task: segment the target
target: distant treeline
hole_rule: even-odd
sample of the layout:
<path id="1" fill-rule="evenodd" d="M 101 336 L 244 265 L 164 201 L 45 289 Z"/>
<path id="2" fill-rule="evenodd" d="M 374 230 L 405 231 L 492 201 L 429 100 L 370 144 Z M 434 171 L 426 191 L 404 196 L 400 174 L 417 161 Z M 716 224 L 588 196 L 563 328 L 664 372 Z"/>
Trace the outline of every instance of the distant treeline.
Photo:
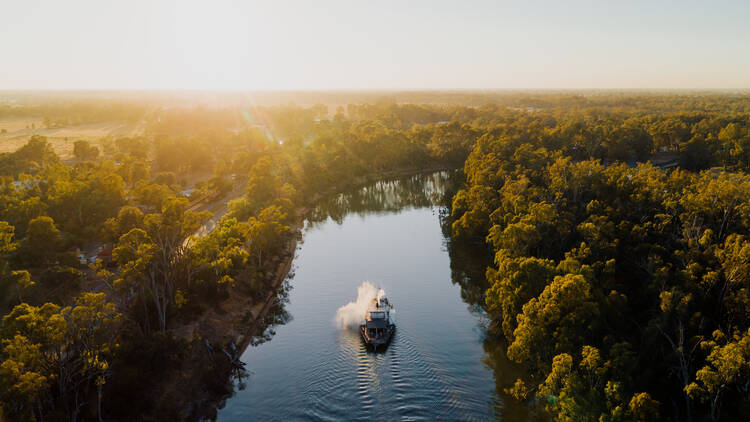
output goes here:
<path id="1" fill-rule="evenodd" d="M 0 105 L 0 119 L 15 117 L 25 117 L 42 119 L 44 127 L 50 128 L 86 124 L 117 121 L 136 122 L 142 119 L 147 111 L 147 107 L 140 104 L 109 101 L 101 103 L 89 101 L 59 104 L 23 105 Z"/>

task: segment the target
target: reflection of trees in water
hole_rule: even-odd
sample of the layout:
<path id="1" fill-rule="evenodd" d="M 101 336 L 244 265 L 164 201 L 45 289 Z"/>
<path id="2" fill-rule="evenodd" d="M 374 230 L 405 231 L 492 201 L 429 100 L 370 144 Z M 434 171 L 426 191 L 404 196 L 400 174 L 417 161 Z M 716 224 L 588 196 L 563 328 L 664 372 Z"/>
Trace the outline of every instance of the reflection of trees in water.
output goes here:
<path id="1" fill-rule="evenodd" d="M 446 193 L 452 190 L 452 186 L 462 179 L 458 170 L 424 174 L 420 174 L 396 180 L 381 181 L 357 189 L 323 198 L 307 218 L 311 227 L 323 222 L 330 218 L 340 225 L 348 214 L 356 214 L 362 216 L 366 214 L 392 213 L 411 208 L 421 208 L 444 205 Z"/>
<path id="2" fill-rule="evenodd" d="M 479 318 L 479 324 L 485 330 L 491 323 L 485 313 L 485 292 L 489 287 L 486 277 L 486 270 L 493 262 L 492 250 L 485 242 L 454 242 L 451 238 L 451 225 L 453 221 L 450 215 L 452 198 L 460 186 L 455 185 L 453 190 L 445 192 L 440 213 L 440 222 L 446 248 L 449 254 L 452 282 L 460 286 L 462 300 L 468 304 L 470 311 Z M 516 379 L 528 377 L 525 367 L 509 360 L 506 354 L 507 342 L 502 336 L 494 334 L 484 336 L 483 347 L 485 354 L 483 363 L 492 370 L 495 381 L 496 398 L 492 404 L 495 414 L 504 420 L 549 421 L 550 417 L 541 406 L 529 406 L 514 399 L 503 390 L 513 386 Z"/>
<path id="3" fill-rule="evenodd" d="M 444 193 L 439 218 L 445 246 L 450 258 L 451 277 L 452 283 L 460 285 L 462 300 L 468 304 L 472 313 L 479 315 L 484 314 L 484 295 L 488 287 L 485 274 L 487 268 L 492 262 L 492 256 L 491 249 L 483 242 L 455 242 L 451 237 L 451 225 L 453 221 L 450 214 L 453 196 L 462 186 L 463 179 L 452 183 L 449 190 Z"/>
<path id="4" fill-rule="evenodd" d="M 271 306 L 260 321 L 259 320 L 250 334 L 249 346 L 254 347 L 271 340 L 276 333 L 276 327 L 287 324 L 293 319 L 290 313 L 286 310 L 285 306 L 289 301 L 289 291 L 292 289 L 290 281 L 293 276 L 292 273 L 284 282 L 274 298 Z M 245 367 L 235 366 L 230 373 L 230 381 L 235 387 L 230 397 L 234 395 L 237 391 L 246 389 L 247 384 L 247 380 L 250 375 Z"/>
<path id="5" fill-rule="evenodd" d="M 269 308 L 263 316 L 250 330 L 249 334 L 248 346 L 253 347 L 260 345 L 272 339 L 276 333 L 276 328 L 289 322 L 293 319 L 291 315 L 286 309 L 289 299 L 289 293 L 292 288 L 290 281 L 295 274 L 291 273 L 276 292 Z M 227 400 L 234 396 L 237 392 L 246 389 L 248 380 L 252 375 L 252 371 L 248 371 L 244 366 L 235 365 L 226 373 L 227 385 L 233 386 L 229 392 L 219 393 L 215 398 L 205 397 L 206 403 L 198 413 L 201 420 L 216 420 L 219 409 L 223 408 Z"/>
<path id="6" fill-rule="evenodd" d="M 492 335 L 485 337 L 483 344 L 485 355 L 483 363 L 492 370 L 495 383 L 496 398 L 492 403 L 494 411 L 500 420 L 517 421 L 548 422 L 552 420 L 550 416 L 541 405 L 531 398 L 529 403 L 520 402 L 504 391 L 512 387 L 516 379 L 522 378 L 529 380 L 533 383 L 538 383 L 544 380 L 529 378 L 526 367 L 510 360 L 506 355 L 507 343 L 504 338 Z"/>
<path id="7" fill-rule="evenodd" d="M 271 340 L 276 333 L 275 328 L 290 322 L 293 318 L 287 311 L 285 307 L 289 300 L 289 293 L 292 288 L 290 281 L 294 275 L 290 275 L 278 290 L 271 306 L 261 320 L 257 324 L 251 333 L 250 346 L 257 346 Z"/>
<path id="8" fill-rule="evenodd" d="M 492 261 L 490 248 L 483 244 L 454 242 L 449 238 L 450 228 L 450 217 L 445 215 L 448 211 L 441 211 L 441 225 L 446 236 L 445 243 L 450 259 L 451 279 L 454 284 L 458 284 L 461 288 L 461 296 L 463 301 L 470 305 L 470 310 L 474 313 L 484 313 L 484 296 L 488 286 L 485 275 L 486 270 Z"/>
<path id="9" fill-rule="evenodd" d="M 290 281 L 293 277 L 293 273 L 290 273 L 276 293 L 274 298 L 272 298 L 270 307 L 262 317 L 251 329 L 248 346 L 255 347 L 271 340 L 275 336 L 277 327 L 288 323 L 293 319 L 292 315 L 286 310 L 286 306 L 289 302 L 289 293 L 292 288 Z M 240 390 L 244 389 L 247 376 L 246 370 L 242 367 L 238 367 L 236 371 L 232 375 L 233 379 L 240 383 L 236 383 Z"/>

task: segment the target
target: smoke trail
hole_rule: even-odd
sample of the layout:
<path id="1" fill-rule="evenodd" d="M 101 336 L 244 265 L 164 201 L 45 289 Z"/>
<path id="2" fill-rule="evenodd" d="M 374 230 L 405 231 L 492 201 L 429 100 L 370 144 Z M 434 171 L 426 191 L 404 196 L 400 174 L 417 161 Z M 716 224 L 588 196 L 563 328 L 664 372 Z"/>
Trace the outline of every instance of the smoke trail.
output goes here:
<path id="1" fill-rule="evenodd" d="M 373 298 L 379 298 L 385 295 L 384 291 L 375 287 L 370 282 L 364 281 L 358 288 L 356 301 L 350 302 L 338 309 L 334 322 L 339 329 L 343 329 L 349 327 L 355 327 L 364 322 L 364 316 L 370 302 Z"/>

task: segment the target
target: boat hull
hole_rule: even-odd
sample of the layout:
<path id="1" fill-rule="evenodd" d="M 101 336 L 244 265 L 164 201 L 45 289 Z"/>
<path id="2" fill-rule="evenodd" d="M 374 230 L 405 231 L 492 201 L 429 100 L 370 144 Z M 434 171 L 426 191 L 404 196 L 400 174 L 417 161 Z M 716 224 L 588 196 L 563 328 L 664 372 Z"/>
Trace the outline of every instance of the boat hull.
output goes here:
<path id="1" fill-rule="evenodd" d="M 368 348 L 372 348 L 373 351 L 377 351 L 379 349 L 384 349 L 388 345 L 392 338 L 395 331 L 395 324 L 388 325 L 381 335 L 371 336 L 368 332 L 366 325 L 362 324 L 364 325 L 360 325 L 360 333 L 363 340 L 365 344 Z"/>

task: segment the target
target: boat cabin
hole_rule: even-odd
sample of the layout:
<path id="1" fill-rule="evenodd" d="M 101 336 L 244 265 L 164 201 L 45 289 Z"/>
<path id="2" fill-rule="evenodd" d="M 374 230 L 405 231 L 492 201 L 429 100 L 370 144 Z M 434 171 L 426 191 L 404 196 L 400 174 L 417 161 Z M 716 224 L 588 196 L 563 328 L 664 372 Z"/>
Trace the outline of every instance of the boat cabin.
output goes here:
<path id="1" fill-rule="evenodd" d="M 373 298 L 369 304 L 364 316 L 364 322 L 360 326 L 360 333 L 367 346 L 371 346 L 375 351 L 380 346 L 386 345 L 392 337 L 395 330 L 395 325 L 391 317 L 390 313 L 392 306 L 386 297 L 381 293 L 377 298 Z"/>
<path id="2" fill-rule="evenodd" d="M 371 338 L 376 338 L 386 335 L 391 324 L 389 312 L 391 307 L 386 297 L 380 297 L 372 300 L 367 312 L 365 327 L 366 325 L 367 335 Z"/>

